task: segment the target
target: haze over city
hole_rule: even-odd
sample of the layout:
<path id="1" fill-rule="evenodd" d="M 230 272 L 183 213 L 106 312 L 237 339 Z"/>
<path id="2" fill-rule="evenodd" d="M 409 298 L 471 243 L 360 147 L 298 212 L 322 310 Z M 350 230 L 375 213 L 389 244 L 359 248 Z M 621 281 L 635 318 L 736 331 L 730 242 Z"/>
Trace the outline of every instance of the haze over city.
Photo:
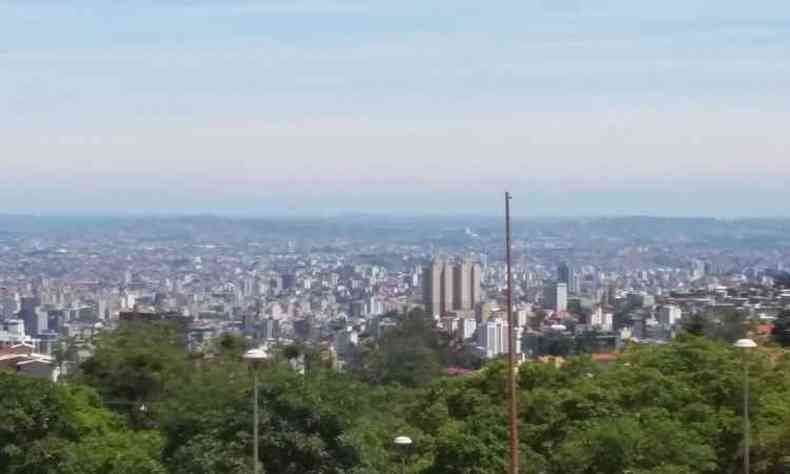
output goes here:
<path id="1" fill-rule="evenodd" d="M 83 0 L 71 2 L 0 2 L 0 165 L 0 207 L 4 212 L 57 214 L 210 213 L 245 215 L 324 215 L 351 212 L 394 214 L 498 214 L 503 189 L 515 193 L 514 213 L 528 215 L 787 216 L 789 170 L 787 125 L 790 121 L 790 32 L 786 27 L 790 4 L 780 1 L 668 1 L 653 5 L 617 0 L 594 2 L 577 0 L 482 3 L 465 1 L 414 2 L 289 1 L 247 2 L 160 1 L 125 4 Z"/>

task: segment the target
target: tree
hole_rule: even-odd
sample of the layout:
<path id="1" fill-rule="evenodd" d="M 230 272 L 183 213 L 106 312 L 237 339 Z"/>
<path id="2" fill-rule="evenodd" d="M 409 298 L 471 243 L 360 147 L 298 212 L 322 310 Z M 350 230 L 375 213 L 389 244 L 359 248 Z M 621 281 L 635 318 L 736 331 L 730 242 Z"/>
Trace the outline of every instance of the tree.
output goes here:
<path id="1" fill-rule="evenodd" d="M 122 421 L 102 407 L 98 395 L 88 388 L 79 386 L 59 386 L 44 380 L 32 379 L 5 374 L 0 375 L 0 472 L 11 474 L 42 474 L 46 473 L 87 474 L 123 474 L 137 472 L 160 474 L 166 472 L 158 460 L 160 448 L 159 435 L 154 432 L 133 432 L 126 429 Z"/>
<path id="2" fill-rule="evenodd" d="M 710 320 L 702 313 L 693 313 L 688 318 L 683 321 L 683 329 L 689 334 L 695 336 L 702 337 L 711 332 L 712 324 Z"/>
<path id="3" fill-rule="evenodd" d="M 99 339 L 96 356 L 83 366 L 83 373 L 63 385 L 5 375 L 0 377 L 0 470 L 11 474 L 88 473 L 124 474 L 142 472 L 180 474 L 249 473 L 252 449 L 251 368 L 240 358 L 247 343 L 236 337 L 220 338 L 214 357 L 190 360 L 179 335 L 166 326 L 126 326 Z M 412 474 L 487 474 L 506 470 L 508 437 L 505 397 L 506 363 L 498 360 L 465 377 L 439 378 L 441 363 L 451 359 L 452 342 L 437 333 L 418 311 L 403 316 L 401 325 L 376 342 L 359 373 L 341 374 L 315 363 L 303 376 L 290 368 L 288 356 L 304 356 L 307 348 L 292 346 L 259 370 L 260 462 L 266 472 L 321 474 L 394 472 L 399 464 L 391 444 L 394 433 L 408 435 L 415 440 L 410 462 Z M 569 474 L 620 473 L 651 474 L 732 473 L 743 460 L 743 357 L 726 340 L 739 335 L 716 326 L 715 319 L 728 320 L 722 314 L 708 319 L 714 325 L 696 337 L 688 331 L 663 346 L 635 345 L 627 347 L 617 362 L 603 368 L 588 357 L 569 357 L 562 366 L 526 363 L 519 370 L 520 467 L 523 473 Z M 790 353 L 762 347 L 749 355 L 752 397 L 754 473 L 781 473 L 790 449 Z M 157 430 L 130 430 L 117 415 L 102 407 L 122 398 L 154 404 Z"/>
<path id="4" fill-rule="evenodd" d="M 782 310 L 774 323 L 774 327 L 772 334 L 776 342 L 784 347 L 790 347 L 790 310 Z"/>
<path id="5" fill-rule="evenodd" d="M 396 383 L 409 387 L 426 386 L 442 374 L 442 359 L 449 359 L 452 341 L 440 338 L 431 322 L 422 310 L 414 310 L 399 317 L 400 323 L 397 327 L 386 332 L 379 340 L 363 348 L 358 364 L 354 372 L 370 383 L 381 384 L 391 384 Z"/>
<path id="6" fill-rule="evenodd" d="M 94 387 L 103 397 L 107 405 L 114 410 L 127 414 L 137 424 L 142 423 L 140 408 L 142 404 L 149 408 L 145 416 L 155 416 L 153 409 L 159 400 L 165 397 L 169 382 L 188 371 L 188 353 L 183 341 L 183 335 L 177 326 L 162 322 L 129 322 L 122 324 L 116 331 L 104 333 L 97 337 L 95 355 L 82 364 L 81 373 L 77 375 L 76 380 Z"/>
<path id="7" fill-rule="evenodd" d="M 285 474 L 296 473 L 389 472 L 392 460 L 388 457 L 392 434 L 399 422 L 395 414 L 381 410 L 381 406 L 398 398 L 391 393 L 373 400 L 377 390 L 353 380 L 347 376 L 316 367 L 305 375 L 299 375 L 283 363 L 260 369 L 260 461 L 265 471 Z M 247 473 L 250 469 L 252 408 L 250 402 L 251 379 L 244 363 L 227 360 L 215 365 L 208 364 L 182 381 L 162 407 L 162 429 L 165 440 L 164 459 L 172 473 Z"/>
<path id="8" fill-rule="evenodd" d="M 586 358 L 570 358 L 561 368 L 531 362 L 522 366 L 519 373 L 522 465 L 525 472 L 570 473 L 728 473 L 742 462 L 742 360 L 730 344 L 687 334 L 664 346 L 630 346 L 617 363 L 604 369 Z M 410 421 L 434 440 L 432 473 L 502 473 L 507 439 L 504 382 L 505 366 L 497 361 L 470 377 L 436 382 L 420 400 Z M 755 352 L 750 359 L 753 393 L 753 450 L 760 463 L 755 465 L 755 472 L 776 473 L 790 449 L 790 356 L 778 359 Z"/>
<path id="9" fill-rule="evenodd" d="M 250 347 L 250 342 L 245 339 L 241 334 L 225 333 L 220 335 L 214 344 L 214 350 L 220 357 L 237 358 L 242 356 Z"/>
<path id="10" fill-rule="evenodd" d="M 64 367 L 67 363 L 71 363 L 75 361 L 79 348 L 78 342 L 76 337 L 66 337 L 59 341 L 52 350 L 52 354 L 58 367 L 63 374 Z"/>
<path id="11" fill-rule="evenodd" d="M 747 318 L 746 314 L 740 311 L 732 309 L 733 310 L 713 310 L 703 313 L 697 313 L 688 318 L 683 325 L 686 332 L 696 336 L 704 336 L 713 339 L 729 343 L 733 343 L 739 339 L 746 337 L 747 331 Z"/>
<path id="12" fill-rule="evenodd" d="M 619 474 L 623 472 L 655 472 L 656 468 L 668 473 L 695 473 L 716 472 L 716 455 L 712 447 L 681 422 L 674 420 L 666 413 L 656 411 L 642 416 L 626 416 L 610 420 L 594 420 L 589 424 L 574 429 L 560 446 L 552 470 L 557 473 L 582 473 Z"/>

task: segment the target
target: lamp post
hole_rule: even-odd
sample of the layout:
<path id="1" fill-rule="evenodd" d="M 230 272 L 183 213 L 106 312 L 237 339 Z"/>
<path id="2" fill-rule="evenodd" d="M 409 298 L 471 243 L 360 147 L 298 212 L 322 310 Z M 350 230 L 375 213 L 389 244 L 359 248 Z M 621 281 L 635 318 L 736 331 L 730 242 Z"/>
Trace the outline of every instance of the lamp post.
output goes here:
<path id="1" fill-rule="evenodd" d="M 401 473 L 404 474 L 406 473 L 406 451 L 410 448 L 413 443 L 412 439 L 408 437 L 404 436 L 399 436 L 394 439 L 394 443 L 397 448 L 401 451 Z"/>
<path id="2" fill-rule="evenodd" d="M 749 406 L 750 399 L 749 386 L 749 366 L 747 356 L 748 351 L 757 347 L 756 343 L 750 339 L 740 339 L 733 346 L 743 350 L 744 380 L 744 474 L 750 474 L 750 431 Z"/>
<path id="3" fill-rule="evenodd" d="M 259 349 L 251 349 L 245 353 L 243 357 L 251 366 L 253 374 L 253 410 L 254 414 L 253 427 L 253 474 L 259 474 L 259 436 L 258 432 L 259 420 L 258 393 L 258 369 L 263 361 L 268 358 L 266 351 Z"/>

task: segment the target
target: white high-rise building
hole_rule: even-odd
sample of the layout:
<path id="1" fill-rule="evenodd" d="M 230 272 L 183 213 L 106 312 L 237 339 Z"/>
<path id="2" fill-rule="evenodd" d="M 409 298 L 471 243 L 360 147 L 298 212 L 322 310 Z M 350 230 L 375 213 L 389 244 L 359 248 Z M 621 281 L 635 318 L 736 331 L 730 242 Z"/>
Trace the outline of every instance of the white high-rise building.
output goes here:
<path id="1" fill-rule="evenodd" d="M 565 263 L 563 263 L 558 266 L 558 276 L 559 282 L 565 283 L 570 294 L 578 295 L 580 288 L 580 278 L 575 268 Z"/>
<path id="2" fill-rule="evenodd" d="M 494 320 L 481 324 L 478 329 L 478 338 L 477 343 L 482 355 L 486 358 L 494 358 L 509 352 L 509 345 L 508 332 L 509 326 L 506 321 L 498 320 Z M 515 333 L 516 345 L 515 351 L 517 354 L 521 353 L 521 328 L 516 328 L 516 335 Z"/>
<path id="3" fill-rule="evenodd" d="M 566 283 L 553 282 L 549 282 L 544 289 L 544 308 L 559 312 L 567 311 L 568 290 Z"/>
<path id="4" fill-rule="evenodd" d="M 659 308 L 657 316 L 657 320 L 662 324 L 672 326 L 676 324 L 682 317 L 682 311 L 680 307 L 673 305 L 667 305 Z"/>

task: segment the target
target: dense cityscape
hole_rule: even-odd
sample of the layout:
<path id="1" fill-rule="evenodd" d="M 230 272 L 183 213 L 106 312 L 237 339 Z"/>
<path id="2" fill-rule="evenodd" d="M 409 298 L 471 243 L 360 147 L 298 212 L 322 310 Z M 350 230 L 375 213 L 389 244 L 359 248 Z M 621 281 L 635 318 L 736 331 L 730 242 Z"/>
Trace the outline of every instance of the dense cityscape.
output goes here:
<path id="1" fill-rule="evenodd" d="M 238 221 L 210 218 L 96 221 L 93 228 L 85 223 L 31 218 L 9 223 L 0 248 L 0 343 L 6 347 L 25 343 L 33 348 L 29 357 L 13 361 L 19 370 L 39 371 L 48 364 L 54 381 L 61 371 L 91 356 L 89 340 L 100 332 L 114 329 L 120 320 L 156 317 L 183 321 L 192 351 L 206 351 L 221 334 L 236 333 L 259 345 L 283 346 L 299 341 L 331 352 L 339 368 L 354 361 L 360 347 L 398 323 L 391 315 L 422 307 L 432 317 L 437 330 L 450 334 L 469 355 L 482 361 L 508 353 L 502 232 L 490 219 L 470 219 L 470 223 L 404 219 L 401 223 L 373 217 L 301 222 L 274 221 L 275 235 L 267 231 L 267 221 Z M 624 218 L 582 221 L 522 222 L 515 239 L 514 298 L 518 324 L 517 351 L 523 358 L 613 352 L 629 341 L 660 344 L 672 340 L 684 321 L 696 315 L 720 316 L 726 310 L 767 328 L 790 302 L 790 291 L 776 289 L 777 280 L 790 265 L 790 245 L 786 240 L 787 221 L 721 221 Z M 74 359 L 56 365 L 52 350 L 71 343 L 83 348 Z M 715 242 L 705 225 L 730 226 Z M 430 226 L 412 237 L 404 228 Z M 52 229 L 25 229 L 35 223 Z"/>
<path id="2" fill-rule="evenodd" d="M 356 472 L 485 473 L 505 470 L 503 360 L 510 354 L 504 234 L 500 218 L 395 218 L 352 216 L 323 219 L 235 219 L 216 217 L 144 218 L 67 218 L 7 216 L 0 218 L 0 365 L 4 390 L 2 416 L 6 450 L 0 457 L 3 472 L 105 472 L 242 473 L 253 467 L 269 472 Z M 748 451 L 760 459 L 749 472 L 778 473 L 789 467 L 786 405 L 790 335 L 790 221 L 635 218 L 515 219 L 513 237 L 513 332 L 521 382 L 522 471 L 539 473 L 592 472 L 729 472 L 744 459 L 738 422 L 741 364 L 731 344 L 757 341 L 761 363 L 753 362 L 755 443 Z M 248 351 L 265 363 L 252 367 L 264 380 L 255 391 L 255 464 L 250 463 Z M 686 440 L 663 448 L 626 447 L 633 436 L 647 443 L 664 442 L 670 431 Z M 576 403 L 597 403 L 604 412 L 579 410 Z M 30 413 L 33 426 L 21 425 L 13 413 Z M 67 443 L 63 449 L 47 447 L 53 436 Z M 626 450 L 610 460 L 610 450 Z M 69 435 L 72 426 L 84 434 Z"/>

